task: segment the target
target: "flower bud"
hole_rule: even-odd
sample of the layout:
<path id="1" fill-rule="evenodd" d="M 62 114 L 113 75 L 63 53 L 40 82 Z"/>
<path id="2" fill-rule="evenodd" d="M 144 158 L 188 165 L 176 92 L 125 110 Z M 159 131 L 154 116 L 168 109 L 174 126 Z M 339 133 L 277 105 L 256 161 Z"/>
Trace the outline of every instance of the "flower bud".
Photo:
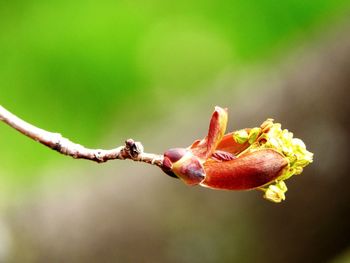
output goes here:
<path id="1" fill-rule="evenodd" d="M 312 162 L 313 154 L 306 150 L 305 144 L 300 139 L 294 138 L 292 133 L 285 129 L 281 130 L 281 124 L 273 122 L 273 119 L 268 119 L 258 127 L 242 129 L 225 135 L 227 120 L 227 110 L 216 106 L 210 122 L 208 134 L 204 139 L 195 141 L 190 147 L 170 149 L 164 155 L 163 169 L 167 174 L 182 179 L 186 184 L 193 185 L 199 184 L 205 187 L 216 189 L 237 190 L 246 190 L 255 189 L 264 191 L 264 198 L 273 202 L 280 202 L 285 199 L 286 186 L 283 182 L 295 174 L 300 174 L 305 166 Z"/>

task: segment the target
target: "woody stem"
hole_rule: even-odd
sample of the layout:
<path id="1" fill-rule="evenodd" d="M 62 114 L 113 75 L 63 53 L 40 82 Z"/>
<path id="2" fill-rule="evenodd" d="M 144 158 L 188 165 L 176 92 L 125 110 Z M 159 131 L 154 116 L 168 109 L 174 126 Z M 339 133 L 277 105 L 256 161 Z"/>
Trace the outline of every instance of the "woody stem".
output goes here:
<path id="1" fill-rule="evenodd" d="M 124 146 L 120 146 L 116 148 L 108 150 L 100 149 L 89 149 L 79 144 L 75 143 L 64 137 L 59 133 L 55 133 L 44 130 L 26 122 L 10 112 L 0 105 L 0 120 L 21 133 L 34 140 L 62 154 L 70 156 L 77 159 L 84 159 L 93 161 L 100 163 L 116 159 L 122 160 L 127 159 L 148 163 L 162 167 L 163 161 L 163 155 L 143 152 L 143 148 L 142 144 L 131 139 L 126 140 Z"/>

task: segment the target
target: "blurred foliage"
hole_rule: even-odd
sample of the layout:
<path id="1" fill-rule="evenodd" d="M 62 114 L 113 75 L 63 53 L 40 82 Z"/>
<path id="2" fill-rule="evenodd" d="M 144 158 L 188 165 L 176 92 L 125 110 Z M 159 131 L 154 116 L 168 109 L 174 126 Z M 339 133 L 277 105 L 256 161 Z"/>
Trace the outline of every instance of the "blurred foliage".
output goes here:
<path id="1" fill-rule="evenodd" d="M 207 84 L 228 67 L 237 68 L 237 75 L 247 66 L 266 62 L 283 54 L 311 35 L 322 34 L 329 24 L 335 23 L 349 5 L 349 1 L 343 0 L 286 0 L 282 2 L 273 0 L 251 1 L 178 1 L 174 2 L 158 1 L 29 1 L 0 1 L 0 86 L 1 104 L 26 120 L 48 130 L 57 131 L 84 145 L 101 147 L 99 143 L 108 129 L 123 123 L 123 129 L 115 137 L 115 145 L 119 144 L 133 126 L 144 125 L 176 107 L 177 101 L 195 102 L 196 95 L 211 87 Z M 56 154 L 2 125 L 0 131 L 1 184 L 3 188 L 34 183 L 37 172 L 51 160 L 61 158 Z"/>

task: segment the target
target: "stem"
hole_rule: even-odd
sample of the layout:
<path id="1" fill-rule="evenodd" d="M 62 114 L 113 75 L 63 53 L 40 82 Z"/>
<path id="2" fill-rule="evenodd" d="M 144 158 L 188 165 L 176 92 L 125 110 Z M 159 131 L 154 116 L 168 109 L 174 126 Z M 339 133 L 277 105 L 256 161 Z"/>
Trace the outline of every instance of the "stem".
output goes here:
<path id="1" fill-rule="evenodd" d="M 143 152 L 143 148 L 142 144 L 131 139 L 126 140 L 125 145 L 110 150 L 96 149 L 90 149 L 75 143 L 64 137 L 60 134 L 47 131 L 39 128 L 26 122 L 10 112 L 0 105 L 0 120 L 7 124 L 21 133 L 34 140 L 62 154 L 70 156 L 77 159 L 84 159 L 94 161 L 99 163 L 108 161 L 109 160 L 118 159 L 122 160 L 127 159 L 143 162 L 162 167 L 163 163 L 163 155 L 148 153 Z"/>

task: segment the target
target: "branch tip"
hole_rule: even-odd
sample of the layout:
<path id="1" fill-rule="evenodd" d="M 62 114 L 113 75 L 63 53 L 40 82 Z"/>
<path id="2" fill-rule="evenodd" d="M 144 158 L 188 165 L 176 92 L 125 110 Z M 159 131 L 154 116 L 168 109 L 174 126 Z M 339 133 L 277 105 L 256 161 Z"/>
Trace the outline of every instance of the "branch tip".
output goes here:
<path id="1" fill-rule="evenodd" d="M 132 138 L 125 141 L 125 145 L 110 150 L 96 149 L 90 149 L 75 143 L 64 137 L 59 133 L 50 132 L 29 124 L 10 112 L 0 105 L 0 120 L 21 133 L 34 140 L 64 155 L 70 156 L 76 159 L 84 159 L 101 163 L 116 159 L 122 160 L 127 159 L 143 162 L 162 167 L 163 163 L 163 156 L 161 155 L 149 153 L 144 153 L 143 145 L 139 142 L 135 142 Z"/>

